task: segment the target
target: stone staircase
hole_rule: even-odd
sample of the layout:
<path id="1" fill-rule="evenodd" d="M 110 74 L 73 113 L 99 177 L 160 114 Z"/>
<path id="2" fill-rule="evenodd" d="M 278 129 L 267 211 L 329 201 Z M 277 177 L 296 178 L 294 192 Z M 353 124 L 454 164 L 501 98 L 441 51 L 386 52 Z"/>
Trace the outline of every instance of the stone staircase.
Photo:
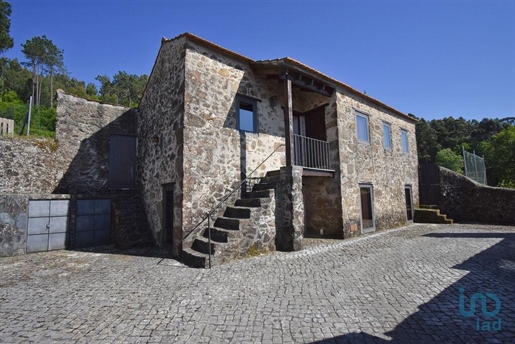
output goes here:
<path id="1" fill-rule="evenodd" d="M 228 260 L 264 251 L 275 250 L 275 195 L 274 188 L 279 179 L 279 171 L 269 171 L 259 183 L 254 185 L 251 192 L 242 192 L 242 198 L 238 199 L 232 206 L 226 206 L 223 216 L 218 217 L 211 225 L 211 254 L 212 266 L 222 263 Z M 207 222 L 205 228 L 194 237 L 191 248 L 184 248 L 182 254 L 182 260 L 191 267 L 204 268 L 209 265 L 209 246 Z"/>
<path id="2" fill-rule="evenodd" d="M 421 208 L 415 209 L 414 220 L 415 223 L 424 223 L 447 224 L 452 224 L 454 220 L 446 218 L 448 217 L 444 214 L 441 214 L 439 209 L 431 206 L 421 206 Z"/>

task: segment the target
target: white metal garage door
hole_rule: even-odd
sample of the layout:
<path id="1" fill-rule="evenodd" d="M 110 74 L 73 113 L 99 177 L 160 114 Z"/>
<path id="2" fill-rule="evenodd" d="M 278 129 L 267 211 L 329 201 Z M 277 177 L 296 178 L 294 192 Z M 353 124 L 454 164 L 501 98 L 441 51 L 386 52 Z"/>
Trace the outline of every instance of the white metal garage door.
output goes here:
<path id="1" fill-rule="evenodd" d="M 27 253 L 64 249 L 66 248 L 68 229 L 68 218 L 69 200 L 29 200 L 27 240 Z"/>

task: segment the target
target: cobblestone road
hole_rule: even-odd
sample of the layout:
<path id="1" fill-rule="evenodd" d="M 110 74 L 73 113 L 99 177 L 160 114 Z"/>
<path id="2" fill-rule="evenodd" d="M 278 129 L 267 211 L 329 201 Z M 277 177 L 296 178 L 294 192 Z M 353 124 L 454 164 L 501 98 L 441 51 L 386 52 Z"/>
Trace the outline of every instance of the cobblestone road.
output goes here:
<path id="1" fill-rule="evenodd" d="M 486 342 L 490 343 L 515 342 L 515 228 L 467 225 L 414 225 L 407 227 L 347 241 L 309 241 L 306 250 L 293 253 L 276 253 L 236 261 L 208 270 L 189 269 L 171 259 L 125 255 L 121 254 L 60 251 L 0 259 L 0 343 L 99 342 L 160 343 L 280 343 L 315 342 L 327 343 L 442 342 Z M 475 315 L 468 317 L 461 315 L 459 309 L 460 288 L 464 288 L 464 310 L 469 311 L 471 296 L 475 293 L 495 293 L 501 304 L 500 312 L 492 318 L 484 317 L 478 300 Z M 494 299 L 487 298 L 487 313 L 495 309 Z"/>

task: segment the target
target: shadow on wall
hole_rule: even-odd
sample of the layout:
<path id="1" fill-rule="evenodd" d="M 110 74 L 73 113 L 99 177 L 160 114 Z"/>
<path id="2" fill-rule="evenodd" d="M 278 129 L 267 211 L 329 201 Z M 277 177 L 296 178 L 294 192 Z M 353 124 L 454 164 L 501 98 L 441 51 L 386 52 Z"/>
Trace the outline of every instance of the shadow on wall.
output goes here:
<path id="1" fill-rule="evenodd" d="M 78 148 L 65 143 L 70 142 L 77 136 L 77 132 L 84 124 L 80 123 L 75 126 L 70 126 L 63 125 L 60 129 L 60 152 L 64 157 L 74 156 L 53 193 L 57 194 L 70 194 L 73 203 L 80 199 L 111 199 L 111 231 L 112 243 L 121 248 L 127 248 L 137 246 L 148 245 L 153 243 L 152 237 L 144 209 L 143 199 L 141 193 L 135 186 L 129 190 L 109 189 L 110 153 L 110 147 L 113 136 L 131 137 L 135 143 L 137 132 L 137 110 L 131 109 L 101 128 L 90 136 L 82 139 Z M 71 213 L 71 228 L 74 223 L 74 214 Z M 136 169 L 135 152 L 134 152 L 134 174 Z M 121 178 L 126 177 L 127 171 L 123 171 Z M 99 109 L 99 118 L 103 115 Z M 121 159 L 118 154 L 115 159 Z"/>
<path id="2" fill-rule="evenodd" d="M 509 233 L 493 233 L 460 233 L 446 234 L 432 233 L 425 236 L 443 240 L 450 238 L 490 238 L 501 239 L 500 242 L 481 252 L 453 268 L 468 271 L 467 275 L 458 280 L 428 302 L 419 306 L 419 310 L 400 323 L 391 331 L 384 334 L 392 339 L 381 338 L 364 332 L 356 332 L 319 341 L 315 343 L 388 343 L 395 342 L 406 343 L 415 342 L 419 343 L 498 342 L 513 342 L 515 330 L 515 295 L 513 287 L 515 276 L 515 234 Z M 476 298 L 475 313 L 471 306 Z M 481 305 L 486 302 L 486 309 Z"/>

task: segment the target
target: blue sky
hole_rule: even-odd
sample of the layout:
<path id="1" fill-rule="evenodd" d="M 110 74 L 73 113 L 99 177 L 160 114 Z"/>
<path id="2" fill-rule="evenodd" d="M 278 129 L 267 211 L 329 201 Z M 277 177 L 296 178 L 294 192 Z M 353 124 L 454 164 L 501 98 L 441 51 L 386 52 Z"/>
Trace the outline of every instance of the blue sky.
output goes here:
<path id="1" fill-rule="evenodd" d="M 12 4 L 11 33 L 16 45 L 4 55 L 22 60 L 21 44 L 35 36 L 45 35 L 64 51 L 65 64 L 72 77 L 92 83 L 98 74 L 112 76 L 120 70 L 133 74 L 150 74 L 162 37 L 172 38 L 184 32 L 190 32 L 256 60 L 290 56 L 403 112 L 429 119 L 451 116 L 472 119 L 515 116 L 515 0 L 461 1 L 457 0 L 351 1 L 340 0 L 324 1 L 243 1 L 71 0 L 8 0 Z"/>

